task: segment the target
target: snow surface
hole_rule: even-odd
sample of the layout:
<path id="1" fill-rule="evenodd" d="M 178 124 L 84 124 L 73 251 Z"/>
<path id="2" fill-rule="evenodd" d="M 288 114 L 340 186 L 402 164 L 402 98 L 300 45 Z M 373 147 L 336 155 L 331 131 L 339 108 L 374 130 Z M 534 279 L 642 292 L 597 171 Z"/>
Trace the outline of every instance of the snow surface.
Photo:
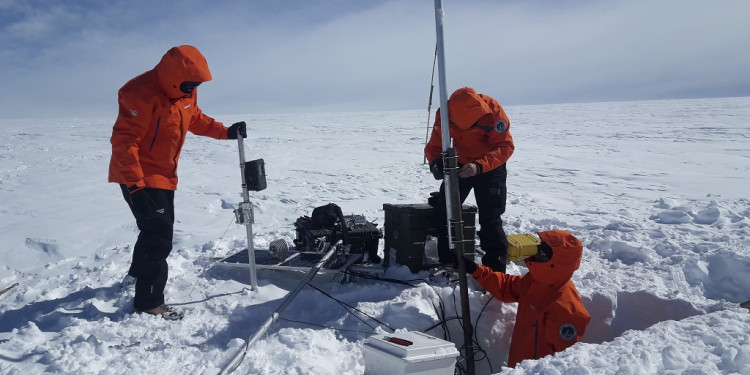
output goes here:
<path id="1" fill-rule="evenodd" d="M 477 373 L 543 374 L 750 374 L 750 313 L 737 305 L 750 298 L 750 139 L 750 98 L 716 99 L 507 107 L 517 150 L 508 164 L 509 200 L 504 226 L 509 234 L 561 229 L 574 233 L 585 244 L 583 263 L 573 278 L 592 317 L 584 341 L 557 355 L 523 362 L 514 369 L 504 367 L 517 306 L 493 300 L 472 282 L 470 298 L 479 346 Z M 116 185 L 106 183 L 113 117 L 104 118 L 0 120 L 0 289 L 20 283 L 0 297 L 0 373 L 120 374 L 127 373 L 216 374 L 279 305 L 305 274 L 276 271 L 260 271 L 258 292 L 250 292 L 248 271 L 218 266 L 212 259 L 235 253 L 246 245 L 245 228 L 234 223 L 233 210 L 241 199 L 237 143 L 190 136 L 183 149 L 176 203 L 176 226 L 167 295 L 168 302 L 187 311 L 184 321 L 174 322 L 132 313 L 132 289 L 121 288 L 137 229 Z M 330 201 L 339 204 L 347 214 L 361 214 L 383 225 L 383 203 L 422 203 L 438 186 L 422 160 L 427 111 L 215 116 L 225 122 L 248 121 L 247 159 L 265 158 L 269 188 L 250 195 L 255 208 L 254 242 L 259 249 L 275 239 L 294 239 L 293 220 Z M 364 343 L 372 332 L 421 331 L 457 314 L 458 289 L 440 274 L 411 274 L 404 265 L 388 268 L 386 277 L 410 281 L 414 286 L 359 278 L 345 284 L 329 273 L 315 278 L 312 284 L 379 321 L 351 312 L 313 288 L 305 288 L 276 323 L 249 351 L 235 374 L 361 374 L 365 372 Z M 446 323 L 451 340 L 460 346 L 463 338 L 457 319 Z M 446 333 L 440 325 L 426 333 L 444 339 Z M 523 274 L 525 267 L 511 264 L 508 272 Z"/>

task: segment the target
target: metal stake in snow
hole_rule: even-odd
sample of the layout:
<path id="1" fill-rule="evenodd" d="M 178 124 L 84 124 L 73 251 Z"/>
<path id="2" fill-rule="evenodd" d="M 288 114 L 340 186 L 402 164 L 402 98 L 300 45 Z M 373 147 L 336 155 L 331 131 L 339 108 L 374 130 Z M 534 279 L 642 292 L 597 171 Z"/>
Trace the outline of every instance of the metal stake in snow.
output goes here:
<path id="1" fill-rule="evenodd" d="M 445 58 L 443 32 L 444 13 L 442 7 L 442 0 L 435 0 L 435 12 L 440 96 L 441 104 L 441 118 L 442 146 L 444 162 L 445 176 L 444 184 L 446 201 L 449 246 L 457 256 L 463 328 L 464 334 L 464 347 L 468 374 L 475 375 L 473 330 L 468 295 L 468 285 L 464 258 L 465 254 L 464 248 L 463 229 L 457 171 L 457 157 L 455 149 L 451 147 L 449 123 L 449 117 L 445 69 Z"/>
<path id="2" fill-rule="evenodd" d="M 0 290 L 0 295 L 4 294 L 9 291 L 15 287 L 19 285 L 19 283 L 17 282 L 2 290 Z"/>
<path id="3" fill-rule="evenodd" d="M 319 270 L 330 258 L 337 250 L 341 249 L 342 243 L 340 239 L 336 244 L 330 247 L 323 257 L 310 271 L 302 281 L 298 284 L 296 288 L 285 297 L 281 304 L 261 326 L 259 330 L 252 336 L 248 340 L 245 346 L 235 354 L 233 358 L 220 370 L 219 375 L 225 375 L 234 371 L 241 363 L 248 350 L 262 335 L 266 333 L 277 320 L 281 313 L 287 308 L 290 303 L 303 288 L 309 283 Z"/>
<path id="4" fill-rule="evenodd" d="M 243 196 L 243 200 L 235 211 L 236 223 L 245 225 L 247 234 L 247 240 L 248 262 L 251 280 L 251 291 L 257 291 L 257 271 L 256 269 L 252 226 L 254 219 L 252 203 L 249 200 L 249 194 L 246 179 L 245 164 L 246 162 L 242 135 L 238 135 L 239 157 L 242 182 Z"/>

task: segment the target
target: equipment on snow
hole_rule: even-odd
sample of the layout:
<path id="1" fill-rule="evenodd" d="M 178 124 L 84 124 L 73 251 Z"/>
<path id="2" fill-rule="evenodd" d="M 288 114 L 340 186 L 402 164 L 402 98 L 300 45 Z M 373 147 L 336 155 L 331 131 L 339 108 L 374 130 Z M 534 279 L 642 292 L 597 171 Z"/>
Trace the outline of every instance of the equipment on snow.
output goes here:
<path id="1" fill-rule="evenodd" d="M 251 191 L 261 191 L 267 188 L 264 160 L 262 159 L 256 159 L 258 160 L 249 161 L 244 164 L 244 180 L 248 190 Z"/>
<path id="2" fill-rule="evenodd" d="M 354 254 L 367 254 L 367 263 L 379 263 L 381 260 L 377 253 L 382 234 L 375 223 L 369 221 L 362 215 L 343 215 L 340 207 L 332 202 L 327 205 L 318 207 L 314 209 L 311 216 L 303 216 L 297 219 L 294 224 L 296 232 L 295 246 L 298 251 L 314 252 L 318 251 L 321 242 L 334 243 L 339 240 L 343 241 L 347 253 Z"/>
<path id="3" fill-rule="evenodd" d="M 506 236 L 509 246 L 507 253 L 507 261 L 519 262 L 529 257 L 537 255 L 538 251 L 538 246 L 541 242 L 539 238 L 532 234 L 515 234 Z"/>
<path id="4" fill-rule="evenodd" d="M 269 253 L 279 260 L 285 260 L 289 252 L 289 247 L 286 241 L 282 239 L 278 239 L 269 243 Z"/>
<path id="5" fill-rule="evenodd" d="M 327 247 L 327 243 L 321 242 L 319 248 L 313 252 L 299 251 L 295 248 L 289 246 L 284 239 L 278 239 L 269 243 L 269 249 L 254 249 L 255 268 L 262 271 L 262 269 L 298 272 L 308 272 L 322 258 Z M 348 269 L 353 265 L 363 260 L 364 254 L 348 254 L 342 251 L 333 255 L 332 259 L 324 265 L 320 272 L 322 273 L 335 272 L 341 272 Z M 244 249 L 225 258 L 217 260 L 216 265 L 246 269 L 249 263 L 248 250 Z M 286 248 L 286 253 L 282 257 L 283 248 Z"/>
<path id="6" fill-rule="evenodd" d="M 388 335 L 376 334 L 367 339 L 364 345 L 365 373 L 371 375 L 427 374 L 434 375 L 454 375 L 456 360 L 459 354 L 454 343 L 437 338 L 418 331 L 412 332 L 405 331 Z"/>
<path id="7" fill-rule="evenodd" d="M 425 247 L 428 237 L 438 237 L 437 225 L 442 225 L 435 218 L 434 207 L 428 204 L 383 204 L 385 218 L 384 231 L 384 244 L 385 266 L 396 264 L 405 265 L 414 273 L 436 266 L 428 262 L 425 256 Z M 464 204 L 461 212 L 462 216 L 464 236 L 464 248 L 470 252 L 474 253 L 476 226 L 475 228 L 477 207 Z"/>
<path id="8" fill-rule="evenodd" d="M 281 304 L 261 326 L 261 327 L 255 334 L 248 338 L 246 345 L 234 355 L 230 361 L 223 367 L 219 373 L 220 375 L 232 373 L 241 363 L 248 350 L 262 335 L 266 333 L 275 322 L 283 311 L 287 308 L 290 303 L 296 296 L 312 279 L 323 266 L 330 259 L 334 253 L 342 251 L 343 247 L 342 241 L 338 241 L 335 245 L 330 245 L 326 243 L 326 250 L 325 254 L 298 285 L 296 288 L 285 297 Z"/>
<path id="9" fill-rule="evenodd" d="M 385 259 L 384 266 L 388 267 L 393 264 L 406 265 L 414 273 L 436 266 L 429 263 L 425 256 L 425 245 L 430 237 L 438 237 L 437 226 L 433 206 L 426 204 L 382 204 L 385 216 L 384 233 L 384 251 Z M 536 235 L 527 233 L 506 235 L 509 245 L 507 256 L 507 261 L 520 262 L 539 253 L 538 245 L 542 242 Z M 477 207 L 468 205 L 462 205 L 462 212 L 464 248 L 467 253 L 473 253 L 475 249 L 476 219 Z"/>
<path id="10" fill-rule="evenodd" d="M 341 208 L 337 205 L 333 203 L 328 203 L 330 204 L 314 208 L 310 218 L 313 225 L 320 229 L 334 229 L 337 222 L 342 223 L 344 222 L 343 214 Z"/>
<path id="11" fill-rule="evenodd" d="M 253 249 L 254 269 L 268 269 L 294 271 L 309 271 L 323 256 L 331 243 L 342 242 L 342 251 L 335 254 L 330 261 L 326 263 L 322 271 L 344 271 L 354 264 L 363 262 L 372 263 L 380 263 L 381 259 L 377 254 L 379 243 L 382 234 L 375 223 L 369 221 L 362 215 L 343 215 L 339 206 L 332 203 L 313 209 L 312 217 L 304 215 L 295 221 L 296 239 L 293 240 L 294 246 L 289 246 L 285 239 L 278 239 L 269 243 L 268 249 Z M 249 250 L 245 249 L 219 261 L 219 265 L 246 267 L 250 263 Z"/>

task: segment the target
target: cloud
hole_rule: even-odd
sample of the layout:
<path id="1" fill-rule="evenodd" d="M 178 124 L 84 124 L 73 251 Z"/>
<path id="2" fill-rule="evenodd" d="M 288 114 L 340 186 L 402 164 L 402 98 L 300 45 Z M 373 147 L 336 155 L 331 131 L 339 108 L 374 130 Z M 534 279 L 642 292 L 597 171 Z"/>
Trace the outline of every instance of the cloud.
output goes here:
<path id="1" fill-rule="evenodd" d="M 750 75 L 740 65 L 750 63 L 750 50 L 740 47 L 750 28 L 742 20 L 750 6 L 740 2 L 722 2 L 719 8 L 716 3 L 689 1 L 568 2 L 570 6 L 552 11 L 544 8 L 545 4 L 531 1 L 508 7 L 498 5 L 495 9 L 502 20 L 493 26 L 481 27 L 481 34 L 487 36 L 490 51 L 487 58 L 474 63 L 478 71 L 495 72 L 486 81 L 490 87 L 502 87 L 504 93 L 516 102 L 552 102 L 647 99 L 681 97 L 689 91 L 699 92 L 710 81 L 727 88 L 724 95 L 749 95 L 748 90 L 738 92 L 732 89 L 731 80 L 750 83 Z M 464 58 L 460 65 L 468 66 L 471 51 L 483 48 L 480 43 L 456 42 L 477 40 L 463 29 L 454 33 L 450 45 L 459 49 L 452 58 Z M 472 18 L 482 19 L 478 11 L 467 11 L 455 24 L 467 24 Z M 473 77 L 467 73 L 466 80 Z"/>
<path id="2" fill-rule="evenodd" d="M 0 117 L 67 116 L 116 113 L 116 90 L 129 79 L 153 67 L 171 45 L 194 44 L 207 56 L 215 80 L 201 87 L 201 105 L 208 114 L 227 113 L 417 109 L 426 107 L 435 42 L 434 2 L 426 0 L 372 1 L 215 1 L 208 5 L 202 1 L 153 2 L 138 0 L 57 2 L 49 0 L 7 0 L 0 2 L 0 48 L 2 92 L 0 99 Z M 709 3 L 693 0 L 605 2 L 597 1 L 444 1 L 448 91 L 467 85 L 494 96 L 506 105 L 563 102 L 750 95 L 750 50 L 744 47 L 750 28 L 742 17 L 750 12 L 750 3 L 740 0 Z"/>

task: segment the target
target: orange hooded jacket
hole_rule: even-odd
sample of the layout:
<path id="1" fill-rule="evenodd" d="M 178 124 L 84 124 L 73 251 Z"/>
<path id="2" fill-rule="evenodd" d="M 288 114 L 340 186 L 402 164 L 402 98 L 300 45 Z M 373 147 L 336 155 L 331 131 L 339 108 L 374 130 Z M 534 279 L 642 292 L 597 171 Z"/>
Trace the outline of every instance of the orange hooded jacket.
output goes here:
<path id="1" fill-rule="evenodd" d="M 210 81 L 212 78 L 205 58 L 195 47 L 185 45 L 171 48 L 154 68 L 130 80 L 118 91 L 119 113 L 111 136 L 112 152 L 109 170 L 109 182 L 124 184 L 129 187 L 133 186 L 176 190 L 178 180 L 176 171 L 181 150 L 188 130 L 195 134 L 220 139 L 226 139 L 228 129 L 221 123 L 202 113 L 197 104 L 197 88 L 187 95 L 180 90 L 180 84 L 185 81 L 198 82 Z"/>
<path id="2" fill-rule="evenodd" d="M 518 302 L 516 321 L 509 350 L 508 367 L 512 367 L 526 359 L 537 359 L 563 350 L 580 341 L 589 322 L 590 318 L 571 279 L 573 272 L 580 267 L 583 246 L 577 238 L 565 231 L 538 232 L 541 240 L 552 248 L 553 254 L 548 262 L 533 262 L 531 257 L 525 261 L 529 271 L 525 276 L 515 276 L 494 272 L 490 268 L 480 265 L 472 275 L 481 286 L 502 302 Z"/>
<path id="3" fill-rule="evenodd" d="M 449 130 L 460 164 L 477 163 L 481 172 L 487 172 L 505 164 L 515 150 L 510 130 L 510 122 L 501 105 L 494 99 L 486 95 L 478 94 L 473 88 L 465 87 L 455 91 L 448 100 L 449 118 L 450 123 Z M 425 148 L 425 156 L 430 164 L 441 156 L 442 150 L 442 134 L 440 109 L 438 109 L 431 136 Z M 501 121 L 505 124 L 500 126 L 502 132 L 492 130 Z"/>

